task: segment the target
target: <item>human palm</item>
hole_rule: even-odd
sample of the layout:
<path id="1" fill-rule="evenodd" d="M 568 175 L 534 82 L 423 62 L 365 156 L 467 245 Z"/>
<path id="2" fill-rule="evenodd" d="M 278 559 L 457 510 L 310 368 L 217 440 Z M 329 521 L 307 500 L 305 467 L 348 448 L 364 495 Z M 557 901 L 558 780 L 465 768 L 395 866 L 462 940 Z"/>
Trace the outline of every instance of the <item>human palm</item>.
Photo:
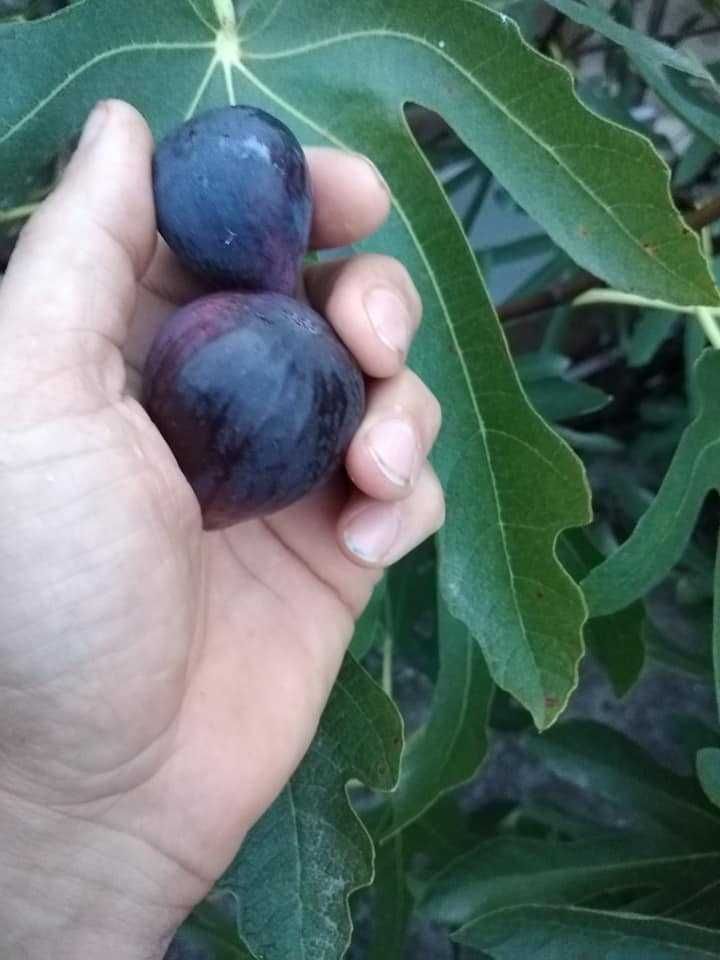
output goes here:
<path id="1" fill-rule="evenodd" d="M 181 915 L 202 897 L 233 856 L 247 830 L 273 800 L 301 759 L 313 734 L 355 625 L 383 565 L 392 562 L 438 527 L 442 519 L 442 493 L 425 459 L 440 424 L 437 402 L 404 365 L 404 353 L 419 318 L 419 300 L 406 274 L 394 260 L 368 256 L 312 268 L 306 277 L 307 295 L 330 318 L 371 379 L 366 417 L 347 455 L 348 474 L 280 513 L 221 531 L 203 532 L 198 503 L 165 443 L 137 400 L 142 364 L 154 331 L 176 304 L 199 292 L 156 239 L 150 179 L 151 138 L 141 118 L 126 105 L 113 102 L 98 110 L 61 184 L 25 229 L 0 289 L 0 497 L 3 504 L 0 550 L 0 795 L 45 814 L 53 824 L 89 825 L 93 847 L 110 837 L 124 860 L 142 859 L 142 869 L 174 882 Z M 366 162 L 332 150 L 309 154 L 316 198 L 314 240 L 333 247 L 356 241 L 379 225 L 387 211 L 387 195 Z M 381 289 L 384 307 L 372 327 L 361 301 Z"/>

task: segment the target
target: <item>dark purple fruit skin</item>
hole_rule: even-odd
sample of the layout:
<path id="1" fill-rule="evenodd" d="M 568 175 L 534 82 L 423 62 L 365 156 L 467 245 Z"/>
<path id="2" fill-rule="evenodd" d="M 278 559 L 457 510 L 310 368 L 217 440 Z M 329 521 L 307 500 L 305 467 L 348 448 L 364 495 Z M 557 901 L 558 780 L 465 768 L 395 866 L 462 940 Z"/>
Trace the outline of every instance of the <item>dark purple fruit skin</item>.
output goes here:
<path id="1" fill-rule="evenodd" d="M 197 300 L 173 313 L 158 332 L 145 366 L 142 402 L 171 449 L 201 504 L 205 529 L 218 529 L 289 506 L 329 478 L 339 468 L 364 412 L 364 381 L 358 366 L 325 319 L 303 304 L 280 294 L 217 293 Z"/>
<path id="2" fill-rule="evenodd" d="M 230 106 L 205 112 L 181 125 L 158 145 L 153 158 L 153 182 L 158 229 L 168 244 L 186 267 L 216 287 L 294 294 L 299 270 L 308 246 L 312 212 L 311 184 L 304 153 L 293 133 L 277 119 L 261 110 L 243 106 Z"/>

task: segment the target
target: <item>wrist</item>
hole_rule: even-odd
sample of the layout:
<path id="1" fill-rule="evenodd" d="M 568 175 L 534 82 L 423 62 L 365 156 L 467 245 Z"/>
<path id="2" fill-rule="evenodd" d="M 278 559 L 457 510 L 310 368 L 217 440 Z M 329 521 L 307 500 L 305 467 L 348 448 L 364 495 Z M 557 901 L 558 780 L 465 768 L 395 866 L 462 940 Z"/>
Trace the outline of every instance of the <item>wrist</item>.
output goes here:
<path id="1" fill-rule="evenodd" d="M 21 956 L 30 960 L 44 960 L 50 955 L 56 960 L 108 960 L 161 960 L 174 933 L 193 905 L 179 897 L 183 888 L 179 868 L 137 839 L 99 825 L 0 796 L 0 956 Z"/>

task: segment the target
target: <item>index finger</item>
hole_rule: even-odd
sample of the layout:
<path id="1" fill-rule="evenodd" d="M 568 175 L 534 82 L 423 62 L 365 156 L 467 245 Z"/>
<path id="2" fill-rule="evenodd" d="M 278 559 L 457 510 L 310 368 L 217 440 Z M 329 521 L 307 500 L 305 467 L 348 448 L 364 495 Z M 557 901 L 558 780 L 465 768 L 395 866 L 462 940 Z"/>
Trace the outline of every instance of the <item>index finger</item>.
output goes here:
<path id="1" fill-rule="evenodd" d="M 313 249 L 329 249 L 354 244 L 375 232 L 387 218 L 390 208 L 390 194 L 386 183 L 373 163 L 364 156 L 326 147 L 314 147 L 306 150 L 312 182 L 314 210 L 310 244 Z"/>

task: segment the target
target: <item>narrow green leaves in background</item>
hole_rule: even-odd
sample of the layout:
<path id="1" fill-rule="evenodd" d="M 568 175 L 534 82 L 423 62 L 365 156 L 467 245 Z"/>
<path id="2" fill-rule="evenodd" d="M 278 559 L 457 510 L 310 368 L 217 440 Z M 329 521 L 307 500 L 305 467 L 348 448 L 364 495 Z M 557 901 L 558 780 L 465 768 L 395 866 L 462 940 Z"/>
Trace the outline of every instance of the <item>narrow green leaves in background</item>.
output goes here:
<path id="1" fill-rule="evenodd" d="M 612 684 L 615 694 L 620 697 L 627 693 L 638 679 L 643 667 L 645 656 L 643 635 L 645 620 L 645 612 L 642 603 L 638 601 L 612 614 L 589 619 L 585 625 L 585 639 L 590 651 L 606 673 Z M 569 572 L 577 582 L 583 580 L 591 570 L 602 562 L 603 557 L 583 530 L 566 531 L 559 544 L 559 555 Z"/>
<path id="2" fill-rule="evenodd" d="M 392 821 L 381 836 L 388 837 L 405 828 L 420 816 L 446 792 L 453 789 L 473 776 L 484 758 L 487 747 L 486 723 L 493 687 L 482 653 L 465 626 L 453 618 L 441 601 L 438 612 L 438 639 L 440 650 L 440 668 L 428 721 L 409 741 L 403 757 L 399 784 L 392 796 Z"/>
<path id="3" fill-rule="evenodd" d="M 720 485 L 720 396 L 717 385 L 720 374 L 720 351 L 708 350 L 702 354 L 695 367 L 693 378 L 699 403 L 698 416 L 685 431 L 657 496 L 628 539 L 610 556 L 590 573 L 582 584 L 591 615 L 610 614 L 625 607 L 646 594 L 661 581 L 679 559 L 690 537 L 701 506 L 708 493 Z"/>
<path id="4" fill-rule="evenodd" d="M 681 776 L 659 765 L 642 749 L 622 734 L 593 721 L 575 720 L 563 722 L 542 736 L 527 741 L 532 753 L 542 759 L 557 775 L 582 788 L 590 790 L 616 806 L 628 822 L 633 823 L 647 835 L 654 834 L 665 842 L 680 840 L 691 850 L 720 849 L 720 812 L 713 809 L 694 778 Z"/>
<path id="5" fill-rule="evenodd" d="M 619 913 L 613 913 L 568 907 L 551 907 L 524 905 L 489 914 L 459 932 L 454 940 L 491 952 L 493 960 L 526 960 L 530 956 L 535 960 L 567 960 L 586 956 L 595 960 L 711 960 L 720 954 L 720 932 L 676 921 Z"/>

